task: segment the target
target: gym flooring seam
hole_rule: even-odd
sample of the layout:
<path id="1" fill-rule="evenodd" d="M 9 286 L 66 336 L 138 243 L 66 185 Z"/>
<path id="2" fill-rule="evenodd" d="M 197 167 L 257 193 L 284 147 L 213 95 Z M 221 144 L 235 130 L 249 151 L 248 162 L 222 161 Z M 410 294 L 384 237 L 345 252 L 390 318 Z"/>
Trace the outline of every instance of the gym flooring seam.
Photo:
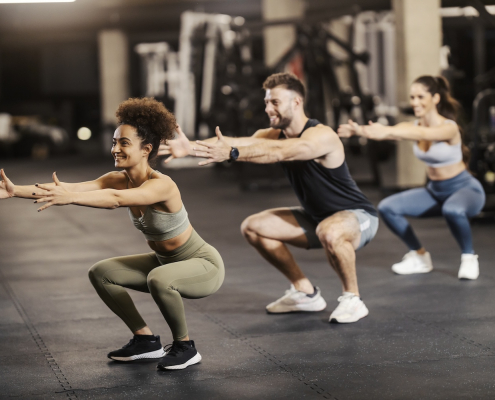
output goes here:
<path id="1" fill-rule="evenodd" d="M 22 305 L 1 270 L 0 271 L 0 277 L 3 285 L 6 291 L 34 341 L 41 353 L 45 358 L 50 368 L 61 386 L 68 400 L 77 399 L 77 396 L 66 376 L 65 376 L 57 362 L 46 345 L 43 339 L 32 322 L 31 322 Z"/>
<path id="2" fill-rule="evenodd" d="M 225 331 L 239 340 L 277 366 L 301 382 L 322 397 L 326 399 L 340 400 L 323 388 L 312 382 L 310 382 L 310 379 L 302 374 L 295 371 L 289 366 L 275 356 L 264 349 L 260 346 L 253 343 L 244 335 L 236 331 L 236 330 L 219 319 L 205 312 L 195 304 L 191 304 L 191 307 L 202 313 L 202 315 L 217 325 Z"/>

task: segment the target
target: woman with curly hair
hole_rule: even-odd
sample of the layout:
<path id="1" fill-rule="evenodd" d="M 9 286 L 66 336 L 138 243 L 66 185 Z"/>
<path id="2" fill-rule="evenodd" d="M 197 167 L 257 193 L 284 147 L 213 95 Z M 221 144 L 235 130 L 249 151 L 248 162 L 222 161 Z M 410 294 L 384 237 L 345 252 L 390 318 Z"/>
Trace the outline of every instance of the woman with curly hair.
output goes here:
<path id="1" fill-rule="evenodd" d="M 30 186 L 18 186 L 13 184 L 1 169 L 0 198 L 19 197 L 36 199 L 34 203 L 46 203 L 37 210 L 41 211 L 51 206 L 72 204 L 90 207 L 112 209 L 119 207 L 128 207 L 130 218 L 136 228 L 142 231 L 152 252 L 143 254 L 111 258 L 96 263 L 89 271 L 89 278 L 101 298 L 114 313 L 121 318 L 134 335 L 130 342 L 120 349 L 108 353 L 109 358 L 118 361 L 130 361 L 140 359 L 163 359 L 157 364 L 159 369 L 182 369 L 199 362 L 201 358 L 188 334 L 182 298 L 196 299 L 211 295 L 219 289 L 224 279 L 224 267 L 222 259 L 217 250 L 205 242 L 191 226 L 177 186 L 171 178 L 152 169 L 150 163 L 156 156 L 160 143 L 172 138 L 177 127 L 174 115 L 159 102 L 151 98 L 134 98 L 123 102 L 117 110 L 118 126 L 114 134 L 112 152 L 116 167 L 123 170 L 108 173 L 93 181 L 77 183 L 63 183 L 53 174 L 53 183 Z M 173 344 L 163 350 L 159 336 L 153 334 L 137 310 L 125 288 L 150 293 L 161 311 L 173 334 Z"/>
<path id="2" fill-rule="evenodd" d="M 381 216 L 387 225 L 409 248 L 409 252 L 404 256 L 402 261 L 393 265 L 392 270 L 398 274 L 429 273 L 433 268 L 430 255 L 419 241 L 405 216 L 420 218 L 443 215 L 462 252 L 458 278 L 474 280 L 479 276 L 478 256 L 474 252 L 469 219 L 481 211 L 485 202 L 485 194 L 481 184 L 468 172 L 466 167 L 469 150 L 462 142 L 461 131 L 456 121 L 460 105 L 451 95 L 448 82 L 444 77 L 422 76 L 415 80 L 410 89 L 410 102 L 417 119 L 412 123 L 406 122 L 393 126 L 384 126 L 378 123 L 371 123 L 367 126 L 360 126 L 351 121 L 339 127 L 338 132 L 341 137 L 358 135 L 377 140 L 414 140 L 414 155 L 427 164 L 427 174 L 429 181 L 425 188 L 412 189 L 393 195 L 382 200 L 378 207 Z"/>

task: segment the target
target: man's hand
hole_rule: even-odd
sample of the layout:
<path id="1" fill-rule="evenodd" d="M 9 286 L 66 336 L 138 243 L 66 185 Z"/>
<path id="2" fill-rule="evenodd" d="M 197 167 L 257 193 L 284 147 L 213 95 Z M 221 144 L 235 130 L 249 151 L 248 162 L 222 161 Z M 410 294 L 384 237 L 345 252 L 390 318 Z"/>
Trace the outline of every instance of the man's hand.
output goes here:
<path id="1" fill-rule="evenodd" d="M 221 162 L 229 159 L 230 155 L 231 147 L 224 138 L 218 126 L 216 128 L 216 135 L 218 139 L 215 143 L 210 143 L 203 141 L 196 141 L 197 145 L 193 149 L 195 157 L 199 157 L 206 158 L 207 160 L 199 162 L 201 166 L 216 162 Z"/>
<path id="2" fill-rule="evenodd" d="M 172 159 L 185 157 L 191 154 L 192 148 L 188 139 L 181 129 L 179 125 L 177 125 L 177 137 L 172 140 L 168 140 L 165 144 L 161 144 L 158 151 L 158 155 L 171 155 L 164 162 L 165 164 L 169 163 Z"/>
<path id="3" fill-rule="evenodd" d="M 353 136 L 362 136 L 363 134 L 362 127 L 360 126 L 355 122 L 349 119 L 348 124 L 344 124 L 340 125 L 337 131 L 339 137 L 343 138 L 347 138 Z"/>
<path id="4" fill-rule="evenodd" d="M 13 197 L 14 195 L 14 185 L 7 177 L 3 169 L 0 170 L 0 176 L 1 174 L 2 181 L 0 181 L 0 199 L 4 199 Z"/>
<path id="5" fill-rule="evenodd" d="M 67 189 L 62 186 L 55 172 L 53 174 L 54 187 L 46 186 L 48 185 L 36 184 L 37 188 L 42 190 L 38 190 L 32 195 L 36 195 L 41 196 L 33 203 L 47 203 L 39 208 L 37 212 L 42 211 L 49 207 L 53 205 L 64 205 L 71 204 L 72 200 L 71 197 L 71 193 Z"/>

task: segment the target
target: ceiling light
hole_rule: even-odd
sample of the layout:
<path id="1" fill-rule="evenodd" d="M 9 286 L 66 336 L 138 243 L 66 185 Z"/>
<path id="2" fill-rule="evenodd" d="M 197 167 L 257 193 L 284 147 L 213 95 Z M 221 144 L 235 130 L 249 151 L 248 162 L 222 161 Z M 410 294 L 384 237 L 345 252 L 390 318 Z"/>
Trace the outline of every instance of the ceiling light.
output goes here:
<path id="1" fill-rule="evenodd" d="M 91 138 L 92 134 L 91 130 L 89 128 L 85 127 L 81 127 L 77 132 L 77 137 L 81 140 L 87 140 Z"/>

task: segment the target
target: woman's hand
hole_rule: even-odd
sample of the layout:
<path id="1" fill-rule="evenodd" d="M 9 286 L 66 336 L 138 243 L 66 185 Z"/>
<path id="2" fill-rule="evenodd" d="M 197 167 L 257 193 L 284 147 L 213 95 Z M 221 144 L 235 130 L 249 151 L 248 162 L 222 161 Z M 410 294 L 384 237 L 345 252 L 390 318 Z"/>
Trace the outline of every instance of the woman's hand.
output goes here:
<path id="1" fill-rule="evenodd" d="M 370 121 L 369 120 L 369 125 L 365 126 L 362 127 L 364 137 L 374 140 L 383 140 L 390 139 L 389 135 L 389 131 L 390 127 L 385 126 L 379 123 L 374 123 Z"/>
<path id="2" fill-rule="evenodd" d="M 52 187 L 47 185 L 39 184 L 36 185 L 38 189 L 33 195 L 41 196 L 33 203 L 47 203 L 39 208 L 38 212 L 42 211 L 53 205 L 64 205 L 71 204 L 72 200 L 71 197 L 71 193 L 67 189 L 62 186 L 55 172 L 53 174 L 53 180 L 56 186 Z"/>
<path id="3" fill-rule="evenodd" d="M 0 170 L 0 176 L 1 174 L 2 181 L 0 181 L 0 199 L 4 199 L 13 197 L 14 195 L 14 185 L 8 178 L 5 173 L 3 169 Z"/>
<path id="4" fill-rule="evenodd" d="M 168 140 L 165 144 L 161 144 L 158 151 L 158 155 L 171 155 L 164 162 L 165 164 L 169 163 L 172 159 L 185 157 L 191 154 L 192 148 L 190 143 L 188 139 L 181 129 L 179 125 L 177 125 L 177 137 L 172 140 Z"/>
<path id="5" fill-rule="evenodd" d="M 349 119 L 348 124 L 344 124 L 340 125 L 337 131 L 339 137 L 346 138 L 353 136 L 362 136 L 363 134 L 362 127 L 360 126 L 355 122 Z"/>

